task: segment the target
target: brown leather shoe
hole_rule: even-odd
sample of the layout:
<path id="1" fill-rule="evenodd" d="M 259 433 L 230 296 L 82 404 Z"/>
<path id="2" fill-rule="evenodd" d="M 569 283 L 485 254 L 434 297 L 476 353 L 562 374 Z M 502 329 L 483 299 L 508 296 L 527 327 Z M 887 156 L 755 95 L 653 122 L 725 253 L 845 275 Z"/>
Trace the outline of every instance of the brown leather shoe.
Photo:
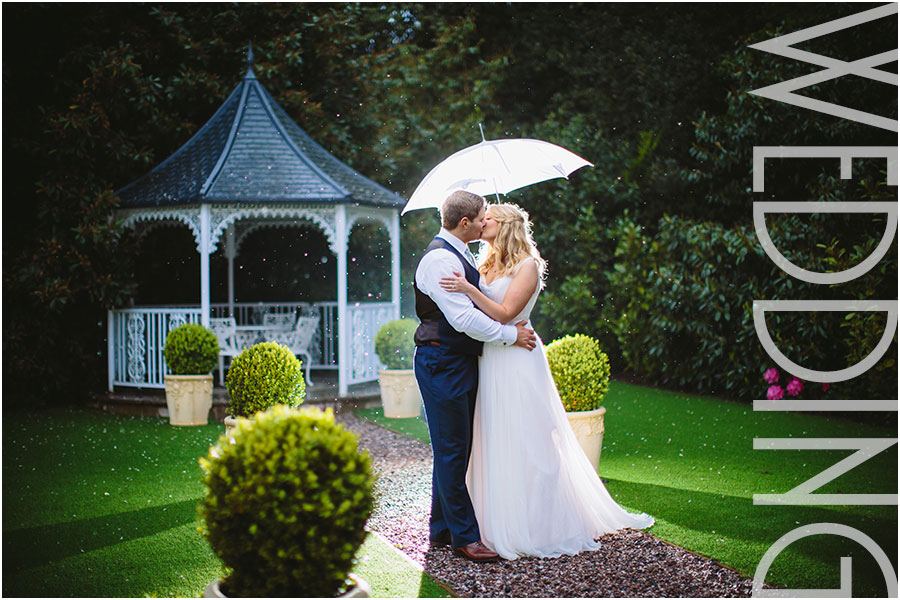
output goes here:
<path id="1" fill-rule="evenodd" d="M 498 554 L 490 550 L 480 540 L 459 548 L 453 548 L 453 553 L 478 563 L 497 562 L 500 558 Z"/>

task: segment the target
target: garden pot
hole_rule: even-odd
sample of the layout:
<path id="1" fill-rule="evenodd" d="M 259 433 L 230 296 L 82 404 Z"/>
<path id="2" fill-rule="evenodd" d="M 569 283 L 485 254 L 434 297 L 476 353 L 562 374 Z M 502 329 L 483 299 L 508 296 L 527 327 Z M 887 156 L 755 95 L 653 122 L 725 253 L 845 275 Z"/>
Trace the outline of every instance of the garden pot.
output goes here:
<path id="1" fill-rule="evenodd" d="M 414 373 L 412 369 L 405 370 L 379 370 L 379 382 L 385 417 L 396 418 L 405 418 L 418 417 L 421 411 L 422 399 Z"/>
<path id="2" fill-rule="evenodd" d="M 596 471 L 597 471 L 601 452 L 604 429 L 604 415 L 606 411 L 605 407 L 601 407 L 591 411 L 566 412 L 568 419 L 578 441 Z"/>
<path id="3" fill-rule="evenodd" d="M 225 435 L 231 437 L 233 430 L 237 428 L 238 424 L 238 419 L 228 415 L 224 419 L 225 431 Z"/>
<path id="4" fill-rule="evenodd" d="M 213 400 L 213 376 L 209 375 L 165 375 L 166 401 L 171 425 L 188 426 L 206 425 Z"/>
<path id="5" fill-rule="evenodd" d="M 347 592 L 337 597 L 342 598 L 367 598 L 371 597 L 371 590 L 366 581 L 351 573 L 349 577 L 355 584 Z M 220 586 L 222 579 L 217 579 L 209 584 L 205 589 L 202 597 L 207 598 L 226 598 L 229 597 L 222 593 Z"/>

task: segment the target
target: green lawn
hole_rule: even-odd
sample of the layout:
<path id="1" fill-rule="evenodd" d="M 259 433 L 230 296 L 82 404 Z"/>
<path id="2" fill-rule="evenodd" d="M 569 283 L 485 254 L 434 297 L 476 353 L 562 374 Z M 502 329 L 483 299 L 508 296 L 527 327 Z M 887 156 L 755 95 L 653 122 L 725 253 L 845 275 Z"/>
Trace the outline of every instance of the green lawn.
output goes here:
<path id="1" fill-rule="evenodd" d="M 764 553 L 779 537 L 802 525 L 831 522 L 852 526 L 874 539 L 897 567 L 897 506 L 764 506 L 752 504 L 752 494 L 785 492 L 852 453 L 848 451 L 753 451 L 753 438 L 897 437 L 897 431 L 821 416 L 797 413 L 754 412 L 750 406 L 717 399 L 670 392 L 612 381 L 604 405 L 607 409 L 604 444 L 599 470 L 613 496 L 627 509 L 654 514 L 657 522 L 650 531 L 656 536 L 712 558 L 751 577 Z M 852 556 L 854 596 L 884 596 L 886 587 L 874 559 L 856 543 L 837 536 L 817 535 L 796 542 L 779 554 L 766 579 L 775 585 L 798 588 L 838 587 L 840 556 Z M 897 493 L 897 450 L 896 445 L 818 490 L 827 493 Z M 427 442 L 427 433 L 421 419 L 386 419 L 378 409 L 365 409 L 359 415 Z"/>
<path id="2" fill-rule="evenodd" d="M 130 418 L 82 410 L 57 410 L 4 415 L 3 425 L 3 596 L 197 596 L 208 582 L 221 575 L 222 567 L 198 532 L 197 502 L 202 492 L 197 460 L 224 430 L 219 424 L 190 428 L 172 427 L 158 418 Z M 748 405 L 613 382 L 604 404 L 608 410 L 600 472 L 614 497 L 630 510 L 651 512 L 658 520 L 651 533 L 750 574 L 776 538 L 801 525 L 826 522 L 848 525 L 871 536 L 897 565 L 897 507 L 824 507 L 753 506 L 753 493 L 784 492 L 846 456 L 850 451 L 752 451 L 753 437 L 896 437 L 896 431 L 813 415 L 753 412 Z M 854 595 L 884 595 L 884 584 L 873 559 L 855 543 L 832 536 L 819 536 L 794 543 L 775 562 L 767 580 L 777 585 L 796 587 L 837 587 L 839 556 L 853 556 Z M 382 539 L 370 536 L 361 550 L 358 571 L 372 586 L 375 596 L 446 596 L 444 591 Z M 897 488 L 897 452 L 894 446 L 820 490 L 835 493 L 895 493 Z M 359 413 L 426 442 L 427 433 L 420 419 L 385 419 L 377 408 Z"/>
<path id="3" fill-rule="evenodd" d="M 355 414 L 393 431 L 397 432 L 430 444 L 430 437 L 425 423 L 420 417 L 408 418 L 390 418 L 384 416 L 382 407 L 374 407 L 376 408 L 359 409 L 354 411 Z"/>
<path id="4" fill-rule="evenodd" d="M 222 566 L 198 531 L 197 503 L 203 492 L 197 460 L 225 429 L 221 424 L 198 427 L 171 427 L 166 420 L 155 418 L 131 418 L 83 410 L 57 410 L 3 416 L 3 596 L 34 596 L 197 597 L 208 583 L 222 574 Z M 370 535 L 360 551 L 357 572 L 372 586 L 375 597 L 447 597 L 445 591 L 383 539 Z"/>

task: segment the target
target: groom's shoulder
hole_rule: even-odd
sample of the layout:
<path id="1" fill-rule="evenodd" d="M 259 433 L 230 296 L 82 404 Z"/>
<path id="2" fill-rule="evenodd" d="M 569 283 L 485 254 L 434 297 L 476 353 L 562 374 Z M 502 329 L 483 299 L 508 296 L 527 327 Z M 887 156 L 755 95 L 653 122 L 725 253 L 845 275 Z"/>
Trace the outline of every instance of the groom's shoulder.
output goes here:
<path id="1" fill-rule="evenodd" d="M 435 237 L 424 249 L 421 260 L 423 260 L 427 257 L 431 256 L 433 260 L 435 254 L 438 258 L 443 255 L 448 255 L 452 257 L 453 253 L 450 249 L 450 244 L 445 240 L 440 237 Z"/>
<path id="2" fill-rule="evenodd" d="M 418 273 L 437 270 L 442 271 L 449 269 L 457 269 L 461 264 L 460 259 L 451 251 L 445 246 L 441 245 L 433 248 L 428 247 L 420 259 L 416 271 Z"/>
<path id="3" fill-rule="evenodd" d="M 427 264 L 438 261 L 446 261 L 455 260 L 454 254 L 444 245 L 429 245 L 425 250 L 419 262 L 420 266 L 423 264 Z"/>
<path id="4" fill-rule="evenodd" d="M 451 246 L 450 242 L 445 239 L 439 235 L 432 239 L 430 243 L 426 247 L 424 251 L 425 254 L 429 253 L 436 250 L 445 250 L 450 251 Z"/>
<path id="5" fill-rule="evenodd" d="M 426 251 L 435 248 L 445 247 L 448 242 L 442 236 L 438 235 L 432 239 L 426 247 Z"/>

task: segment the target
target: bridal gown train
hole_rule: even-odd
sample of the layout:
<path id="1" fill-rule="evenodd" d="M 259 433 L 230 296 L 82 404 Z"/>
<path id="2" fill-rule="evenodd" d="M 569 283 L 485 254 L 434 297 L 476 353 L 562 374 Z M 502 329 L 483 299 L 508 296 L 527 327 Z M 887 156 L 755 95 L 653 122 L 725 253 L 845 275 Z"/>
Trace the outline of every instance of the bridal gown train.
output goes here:
<path id="1" fill-rule="evenodd" d="M 467 476 L 467 485 L 484 543 L 508 560 L 521 555 L 552 557 L 600 548 L 595 538 L 622 528 L 642 529 L 653 525 L 653 517 L 628 513 L 613 500 L 581 448 L 569 424 L 549 369 L 543 344 L 538 337 L 536 348 L 530 352 L 520 347 L 485 344 L 479 366 L 479 383 L 473 432 L 473 445 Z M 480 287 L 483 293 L 498 303 L 502 302 L 513 276 L 500 277 L 488 285 L 482 276 Z M 511 323 L 528 320 L 540 291 L 539 285 L 523 310 Z"/>

